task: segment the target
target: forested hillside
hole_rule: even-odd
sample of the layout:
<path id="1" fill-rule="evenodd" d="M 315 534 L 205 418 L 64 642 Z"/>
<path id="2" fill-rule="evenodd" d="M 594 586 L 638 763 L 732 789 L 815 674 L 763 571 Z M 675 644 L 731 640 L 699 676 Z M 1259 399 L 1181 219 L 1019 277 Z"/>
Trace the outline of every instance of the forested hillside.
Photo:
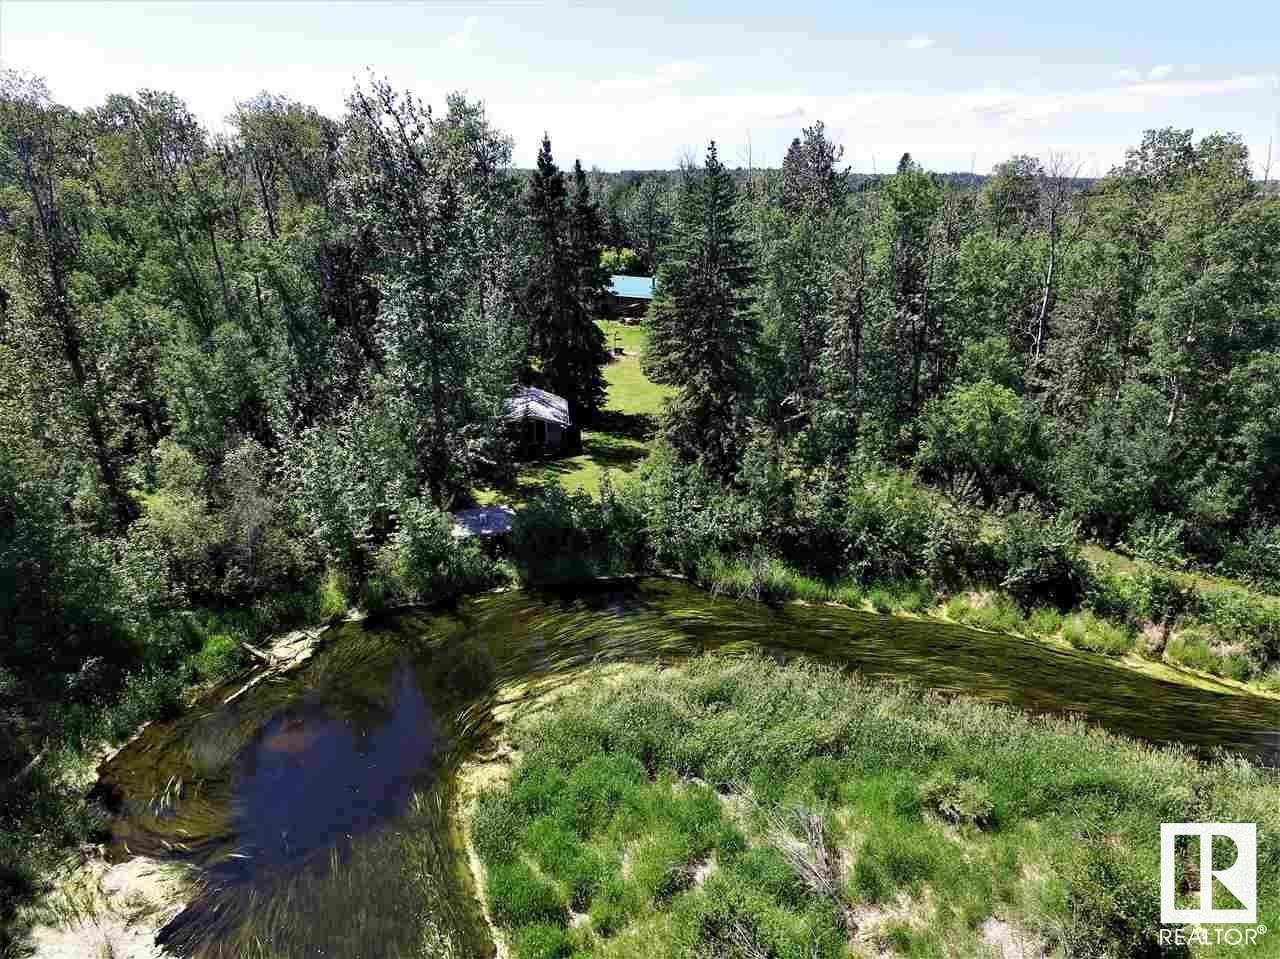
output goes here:
<path id="1" fill-rule="evenodd" d="M 439 113 L 374 79 L 354 91 L 340 119 L 269 93 L 239 105 L 224 132 L 204 130 L 174 93 L 111 94 L 94 110 L 64 109 L 38 79 L 7 73 L 0 89 L 0 785 L 4 808 L 3 907 L 35 891 L 34 863 L 90 829 L 62 775 L 90 747 L 178 704 L 187 686 L 226 675 L 264 635 L 362 608 L 429 599 L 545 572 L 677 569 L 711 578 L 738 562 L 754 596 L 779 562 L 823 582 L 925 584 L 935 592 L 994 586 L 1022 608 L 1076 609 L 1165 630 L 1193 606 L 1235 646 L 1239 678 L 1262 676 L 1280 656 L 1280 623 L 1222 611 L 1167 579 L 1148 579 L 1139 598 L 1084 570 L 1078 544 L 1091 539 L 1161 567 L 1210 571 L 1280 591 L 1280 195 L 1253 177 L 1245 147 L 1233 134 L 1151 130 L 1107 177 L 1087 182 L 1067 157 L 1014 157 L 979 185 L 937 177 L 904 155 L 892 176 L 852 177 L 820 123 L 802 132 L 779 170 L 728 171 L 711 145 L 699 166 L 622 178 L 557 167 L 548 138 L 532 174 L 512 168 L 512 145 L 477 104 L 455 94 Z M 596 324 L 610 269 L 658 275 L 643 369 L 672 390 L 650 459 L 627 484 L 606 481 L 600 502 L 551 491 L 520 514 L 511 563 L 452 540 L 447 512 L 515 471 L 515 444 L 502 428 L 503 403 L 517 383 L 541 384 L 569 398 L 576 420 L 588 424 L 604 405 L 605 339 Z"/>

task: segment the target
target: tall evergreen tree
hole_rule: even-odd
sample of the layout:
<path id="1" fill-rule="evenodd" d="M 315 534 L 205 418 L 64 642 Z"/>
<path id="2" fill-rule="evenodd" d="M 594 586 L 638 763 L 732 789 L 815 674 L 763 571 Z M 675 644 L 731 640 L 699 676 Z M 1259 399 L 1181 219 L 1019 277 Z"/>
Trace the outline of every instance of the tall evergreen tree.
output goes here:
<path id="1" fill-rule="evenodd" d="M 601 209 L 593 196 L 590 183 L 580 161 L 575 160 L 573 204 L 570 211 L 569 228 L 569 244 L 578 278 L 577 297 L 589 316 L 594 316 L 607 293 L 610 281 L 609 272 L 603 267 L 601 255 L 605 244 L 605 231 Z M 600 343 L 604 349 L 604 338 L 601 332 Z M 593 323 L 592 328 L 599 332 L 599 328 Z"/>
<path id="2" fill-rule="evenodd" d="M 539 362 L 541 376 L 549 389 L 567 399 L 573 423 L 590 422 L 604 402 L 605 386 L 602 367 L 608 360 L 603 333 L 593 320 L 593 312 L 606 284 L 599 267 L 600 227 L 599 214 L 579 165 L 575 174 L 576 196 L 571 210 L 564 176 L 554 162 L 549 137 L 544 136 L 537 166 L 525 197 L 532 228 L 531 272 L 525 291 L 525 307 L 529 320 L 531 356 Z"/>
<path id="3" fill-rule="evenodd" d="M 784 159 L 782 169 L 781 202 L 783 209 L 790 213 L 807 210 L 825 214 L 841 205 L 849 193 L 849 171 L 838 169 L 844 153 L 843 147 L 826 139 L 824 123 L 819 122 L 803 130 L 803 140 L 798 137 L 793 140 Z"/>
<path id="4" fill-rule="evenodd" d="M 726 479 L 734 473 L 742 441 L 752 386 L 752 360 L 758 329 L 749 294 L 753 276 L 752 248 L 744 236 L 739 217 L 736 188 L 711 141 L 702 173 L 688 172 L 680 196 L 672 240 L 664 255 L 648 320 L 650 336 L 644 367 L 654 381 L 679 388 L 665 410 L 665 434 L 686 458 L 701 460 L 715 475 Z"/>

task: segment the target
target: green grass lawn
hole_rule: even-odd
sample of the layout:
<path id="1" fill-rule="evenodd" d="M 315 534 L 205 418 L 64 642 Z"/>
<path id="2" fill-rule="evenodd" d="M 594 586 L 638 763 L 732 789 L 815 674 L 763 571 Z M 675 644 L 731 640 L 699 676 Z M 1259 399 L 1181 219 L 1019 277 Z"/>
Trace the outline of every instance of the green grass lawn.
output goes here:
<path id="1" fill-rule="evenodd" d="M 642 351 L 645 344 L 646 331 L 643 323 L 626 323 L 614 320 L 601 320 L 597 323 L 606 335 L 606 345 L 612 353 L 615 346 L 620 346 L 629 354 L 638 354 Z"/>
<path id="2" fill-rule="evenodd" d="M 644 327 L 613 321 L 599 321 L 611 351 L 615 343 L 626 351 L 624 356 L 615 356 L 604 372 L 609 389 L 605 409 L 598 427 L 583 432 L 583 452 L 573 457 L 526 463 L 520 468 L 514 489 L 477 489 L 474 496 L 480 505 L 505 503 L 518 507 L 546 484 L 557 482 L 568 492 L 584 491 L 594 496 L 599 494 L 601 474 L 607 469 L 625 473 L 635 468 L 648 454 L 650 438 L 656 428 L 663 401 L 671 391 L 648 380 L 641 371 L 639 356 L 644 344 Z"/>

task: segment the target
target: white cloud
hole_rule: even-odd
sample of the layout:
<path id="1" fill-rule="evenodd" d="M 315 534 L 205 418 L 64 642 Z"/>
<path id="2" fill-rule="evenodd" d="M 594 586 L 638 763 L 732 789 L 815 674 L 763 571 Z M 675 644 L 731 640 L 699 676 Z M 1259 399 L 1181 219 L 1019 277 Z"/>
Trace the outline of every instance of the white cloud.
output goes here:
<path id="1" fill-rule="evenodd" d="M 673 62 L 660 65 L 651 72 L 643 73 L 621 74 L 603 81 L 595 85 L 594 90 L 596 94 L 619 92 L 650 92 L 671 89 L 681 84 L 699 79 L 707 73 L 709 69 L 705 64 L 690 62 Z"/>
<path id="2" fill-rule="evenodd" d="M 1136 82 L 1141 79 L 1141 74 L 1139 70 L 1132 68 L 1125 68 L 1115 72 L 1112 77 L 1117 81 L 1127 83 Z"/>
<path id="3" fill-rule="evenodd" d="M 1153 67 L 1148 73 L 1148 79 L 1155 81 L 1164 80 L 1172 74 L 1174 67 L 1166 64 Z"/>
<path id="4" fill-rule="evenodd" d="M 906 149 L 931 168 L 985 170 L 1016 153 L 1043 155 L 1053 149 L 1066 149 L 1096 174 L 1121 161 L 1133 138 L 1130 132 L 1097 133 L 1105 116 L 1121 116 L 1136 130 L 1155 113 L 1185 111 L 1193 101 L 1266 92 L 1275 79 L 1266 75 L 1243 75 L 1216 80 L 1148 82 L 1055 93 L 1032 93 L 998 85 L 945 93 L 920 93 L 889 89 L 836 95 L 730 92 L 687 95 L 676 89 L 654 90 L 643 96 L 599 93 L 589 102 L 541 102 L 534 111 L 529 103 L 490 99 L 492 121 L 515 138 L 517 164 L 529 164 L 544 127 L 554 133 L 557 153 L 608 169 L 637 169 L 675 163 L 678 144 L 694 144 L 697 157 L 708 139 L 717 139 L 726 162 L 742 162 L 749 137 L 756 163 L 777 163 L 800 125 L 822 118 L 831 134 L 859 158 L 858 168 L 868 170 L 877 160 L 882 173 Z"/>
<path id="5" fill-rule="evenodd" d="M 934 46 L 935 40 L 927 35 L 917 34 L 912 36 L 907 40 L 906 45 L 907 49 L 914 50 L 924 50 Z"/>
<path id="6" fill-rule="evenodd" d="M 464 20 L 460 30 L 448 36 L 447 41 L 449 46 L 456 50 L 463 50 L 469 45 L 477 25 L 477 17 L 469 16 Z"/>

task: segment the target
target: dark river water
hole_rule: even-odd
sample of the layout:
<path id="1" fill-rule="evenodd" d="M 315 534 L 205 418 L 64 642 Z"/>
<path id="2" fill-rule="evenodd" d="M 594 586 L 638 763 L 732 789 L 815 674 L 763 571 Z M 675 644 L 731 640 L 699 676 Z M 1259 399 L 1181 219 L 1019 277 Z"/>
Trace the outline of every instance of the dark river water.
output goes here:
<path id="1" fill-rule="evenodd" d="M 1274 765 L 1280 757 L 1280 704 L 1267 699 L 1163 681 L 1121 667 L 1102 657 L 940 623 L 825 607 L 765 605 L 714 597 L 678 581 L 657 578 L 567 591 L 516 591 L 470 598 L 446 610 L 408 613 L 333 630 L 310 662 L 227 701 L 242 683 L 215 691 L 175 721 L 153 725 L 101 769 L 99 790 L 115 813 L 113 855 L 143 854 L 186 862 L 198 880 L 193 902 L 161 932 L 160 941 L 177 954 L 202 957 L 337 957 L 486 956 L 493 950 L 478 909 L 453 812 L 458 764 L 492 735 L 495 690 L 519 682 L 530 696 L 577 668 L 594 662 L 676 660 L 695 654 L 763 651 L 781 658 L 807 656 L 845 665 L 863 674 L 1058 715 L 1077 715 L 1117 732 L 1159 743 L 1181 743 L 1206 753 L 1223 748 Z"/>

